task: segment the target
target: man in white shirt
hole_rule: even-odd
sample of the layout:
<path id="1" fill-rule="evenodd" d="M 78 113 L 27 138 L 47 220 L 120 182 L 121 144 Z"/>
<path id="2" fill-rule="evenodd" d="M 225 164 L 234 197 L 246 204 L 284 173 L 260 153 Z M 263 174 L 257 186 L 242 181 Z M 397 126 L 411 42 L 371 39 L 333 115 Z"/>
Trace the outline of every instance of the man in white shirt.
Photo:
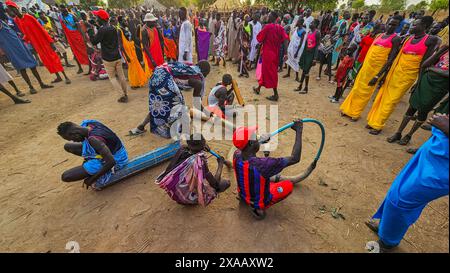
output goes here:
<path id="1" fill-rule="evenodd" d="M 179 11 L 179 15 L 180 19 L 182 22 L 180 29 L 179 40 L 179 54 L 178 61 L 181 62 L 188 62 L 192 63 L 193 59 L 192 55 L 193 47 L 192 40 L 193 42 L 192 35 L 192 25 L 187 18 L 187 11 L 185 7 L 181 7 Z"/>
<path id="2" fill-rule="evenodd" d="M 253 32 L 251 44 L 251 49 L 249 57 L 249 59 L 252 63 L 256 63 L 257 61 L 256 59 L 258 51 L 257 49 L 257 45 L 259 44 L 256 38 L 260 31 L 261 31 L 262 27 L 261 23 L 259 21 L 260 14 L 256 13 L 253 15 L 253 21 L 249 23 L 252 24 L 252 28 Z"/>
<path id="3" fill-rule="evenodd" d="M 309 32 L 310 28 L 310 24 L 314 21 L 314 17 L 310 14 L 312 14 L 312 11 L 309 7 L 305 12 L 305 14 L 304 19 L 305 17 L 304 23 L 306 31 L 307 32 Z"/>

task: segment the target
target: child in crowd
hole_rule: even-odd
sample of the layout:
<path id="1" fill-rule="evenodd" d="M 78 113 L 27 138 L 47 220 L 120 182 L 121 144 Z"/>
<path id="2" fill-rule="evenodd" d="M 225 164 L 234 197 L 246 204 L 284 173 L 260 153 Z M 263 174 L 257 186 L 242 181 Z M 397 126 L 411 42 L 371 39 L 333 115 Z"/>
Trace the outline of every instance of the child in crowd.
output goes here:
<path id="1" fill-rule="evenodd" d="M 340 62 L 335 78 L 337 85 L 336 91 L 334 95 L 329 97 L 330 98 L 330 102 L 334 103 L 338 103 L 340 98 L 341 98 L 344 91 L 344 87 L 346 84 L 347 79 L 348 81 L 348 75 L 352 68 L 354 63 L 354 53 L 357 48 L 356 44 L 352 44 L 345 50 L 346 54 L 342 59 Z"/>
<path id="2" fill-rule="evenodd" d="M 320 60 L 319 74 L 317 78 L 315 79 L 319 80 L 321 79 L 322 69 L 323 71 L 323 67 L 326 63 L 327 66 L 324 74 L 328 76 L 328 80 L 331 84 L 332 82 L 331 78 L 332 76 L 331 70 L 332 64 L 332 55 L 337 39 L 336 33 L 338 29 L 337 26 L 333 26 L 329 34 L 326 34 L 322 39 L 319 48 L 319 62 Z"/>

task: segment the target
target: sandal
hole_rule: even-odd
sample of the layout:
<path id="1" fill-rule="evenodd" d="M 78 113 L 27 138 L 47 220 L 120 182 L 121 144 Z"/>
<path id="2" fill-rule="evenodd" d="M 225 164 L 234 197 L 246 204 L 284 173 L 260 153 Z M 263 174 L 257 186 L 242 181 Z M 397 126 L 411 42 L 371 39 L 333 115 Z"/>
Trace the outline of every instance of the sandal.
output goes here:
<path id="1" fill-rule="evenodd" d="M 266 216 L 266 212 L 263 210 L 255 209 L 251 209 L 252 214 L 255 218 L 255 219 L 259 220 L 263 220 Z"/>
<path id="2" fill-rule="evenodd" d="M 142 130 L 140 130 L 140 129 L 136 127 L 136 128 L 133 129 L 129 131 L 129 136 L 135 136 L 140 135 L 146 132 L 146 129 Z"/>
<path id="3" fill-rule="evenodd" d="M 401 138 L 402 140 L 402 136 L 401 134 L 397 132 L 398 133 L 396 133 L 392 136 L 388 138 L 387 137 L 387 142 L 390 143 L 392 143 L 400 140 Z"/>
<path id="4" fill-rule="evenodd" d="M 411 136 L 409 135 L 405 135 L 399 142 L 398 144 L 401 145 L 405 146 L 406 145 L 410 142 L 411 138 Z"/>
<path id="5" fill-rule="evenodd" d="M 119 103 L 127 103 L 128 101 L 128 96 L 125 95 L 125 96 L 120 97 L 118 100 Z"/>
<path id="6" fill-rule="evenodd" d="M 370 220 L 365 222 L 365 225 L 371 230 L 377 234 L 378 234 L 379 228 L 379 223 L 378 223 L 372 219 Z"/>
<path id="7" fill-rule="evenodd" d="M 377 135 L 382 131 L 380 130 L 373 129 L 369 131 L 369 134 L 376 135 Z"/>
<path id="8" fill-rule="evenodd" d="M 267 100 L 274 101 L 278 101 L 278 96 L 269 96 L 271 97 L 266 97 Z"/>

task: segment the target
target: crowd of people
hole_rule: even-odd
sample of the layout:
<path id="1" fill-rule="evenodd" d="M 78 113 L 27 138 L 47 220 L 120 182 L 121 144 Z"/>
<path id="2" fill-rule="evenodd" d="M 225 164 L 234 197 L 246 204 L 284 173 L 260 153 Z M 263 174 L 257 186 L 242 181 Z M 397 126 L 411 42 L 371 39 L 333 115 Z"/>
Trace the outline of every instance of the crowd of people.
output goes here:
<path id="1" fill-rule="evenodd" d="M 248 8 L 225 13 L 214 10 L 192 12 L 184 8 L 159 11 L 142 7 L 106 10 L 100 9 L 84 10 L 71 6 L 53 6 L 44 11 L 38 5 L 25 10 L 10 0 L 4 6 L 0 2 L 0 49 L 2 64 L 0 68 L 0 89 L 16 103 L 29 103 L 2 65 L 9 63 L 20 73 L 33 95 L 37 92 L 26 73 L 29 68 L 43 90 L 54 86 L 43 82 L 36 66 L 43 65 L 55 78 L 51 84 L 60 82 L 71 83 L 64 68 L 76 66 L 68 61 L 67 48 L 71 50 L 80 75 L 88 67 L 87 75 L 93 80 L 109 78 L 118 95 L 118 102 L 128 102 L 128 88 L 149 87 L 149 111 L 142 123 L 130 131 L 131 135 L 143 134 L 148 123 L 151 132 L 165 138 L 171 138 L 173 126 L 181 117 L 185 100 L 181 90 L 193 89 L 194 104 L 208 115 L 227 119 L 225 108 L 234 103 L 234 80 L 229 73 L 209 93 L 207 107 L 202 107 L 202 98 L 206 95 L 205 80 L 213 66 L 234 64 L 240 77 L 248 77 L 254 69 L 258 83 L 252 90 L 259 95 L 262 88 L 273 89 L 273 95 L 266 97 L 271 101 L 279 101 L 278 74 L 285 70 L 284 78 L 290 78 L 292 70 L 299 85 L 295 90 L 300 94 L 308 95 L 312 68 L 318 64 L 316 81 L 322 81 L 322 72 L 331 84 L 336 85 L 334 94 L 329 97 L 331 103 L 340 103 L 345 91 L 350 90 L 340 106 L 340 114 L 356 122 L 376 92 L 375 98 L 367 117 L 367 127 L 373 136 L 380 133 L 400 100 L 410 91 L 409 107 L 396 133 L 386 141 L 406 146 L 419 128 L 432 130 L 432 137 L 420 148 L 398 176 L 374 218 L 381 218 L 380 223 L 371 221 L 366 224 L 379 235 L 383 250 L 397 246 L 411 224 L 415 222 L 427 203 L 448 193 L 448 53 L 448 17 L 440 22 L 420 11 L 401 15 L 398 11 L 385 18 L 374 10 L 352 14 L 348 11 L 322 11 L 314 14 L 310 8 L 287 11 Z M 292 181 L 275 182 L 270 180 L 283 169 L 300 161 L 302 141 L 302 121 L 296 120 L 293 127 L 296 137 L 291 156 L 283 158 L 257 158 L 262 140 L 256 137 L 256 127 L 239 127 L 233 133 L 233 144 L 237 149 L 233 161 L 240 200 L 250 206 L 255 217 L 262 220 L 267 208 L 287 197 L 294 190 Z M 83 165 L 65 171 L 61 179 L 66 182 L 84 180 L 85 185 L 93 187 L 110 179 L 113 171 L 126 165 L 128 157 L 125 147 L 115 133 L 99 121 L 86 120 L 80 125 L 65 121 L 58 128 L 58 134 L 72 142 L 65 145 L 65 151 L 85 158 Z M 199 190 L 195 202 L 205 205 L 230 186 L 230 181 L 220 178 L 225 158 L 218 157 L 219 166 L 215 175 L 209 172 L 204 152 L 210 150 L 203 136 L 192 135 L 187 146 L 180 149 L 163 175 L 157 179 L 160 184 L 186 184 Z M 409 132 L 402 135 L 410 120 L 414 122 Z M 3 84 L 7 82 L 15 89 L 15 96 Z M 192 203 L 192 195 L 176 201 Z M 185 173 L 194 173 L 203 178 L 185 177 Z M 426 122 L 431 111 L 434 115 Z"/>

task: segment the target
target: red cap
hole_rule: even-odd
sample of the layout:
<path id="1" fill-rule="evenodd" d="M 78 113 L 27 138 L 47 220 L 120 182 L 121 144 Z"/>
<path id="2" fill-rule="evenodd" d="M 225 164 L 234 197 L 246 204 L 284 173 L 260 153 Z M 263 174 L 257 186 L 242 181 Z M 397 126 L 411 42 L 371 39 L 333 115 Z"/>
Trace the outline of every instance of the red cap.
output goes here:
<path id="1" fill-rule="evenodd" d="M 256 126 L 252 126 L 248 127 L 240 127 L 235 130 L 233 134 L 233 143 L 235 147 L 241 150 L 243 150 L 247 145 L 249 141 L 250 140 L 256 140 L 256 138 L 252 139 L 252 137 L 257 130 L 259 128 Z"/>
<path id="2" fill-rule="evenodd" d="M 12 1 L 6 1 L 5 4 L 7 6 L 15 7 L 15 8 L 19 9 L 18 5 L 14 2 Z"/>
<path id="3" fill-rule="evenodd" d="M 105 10 L 99 9 L 100 10 L 93 11 L 93 14 L 97 16 L 103 20 L 106 21 L 109 19 L 109 15 Z"/>

